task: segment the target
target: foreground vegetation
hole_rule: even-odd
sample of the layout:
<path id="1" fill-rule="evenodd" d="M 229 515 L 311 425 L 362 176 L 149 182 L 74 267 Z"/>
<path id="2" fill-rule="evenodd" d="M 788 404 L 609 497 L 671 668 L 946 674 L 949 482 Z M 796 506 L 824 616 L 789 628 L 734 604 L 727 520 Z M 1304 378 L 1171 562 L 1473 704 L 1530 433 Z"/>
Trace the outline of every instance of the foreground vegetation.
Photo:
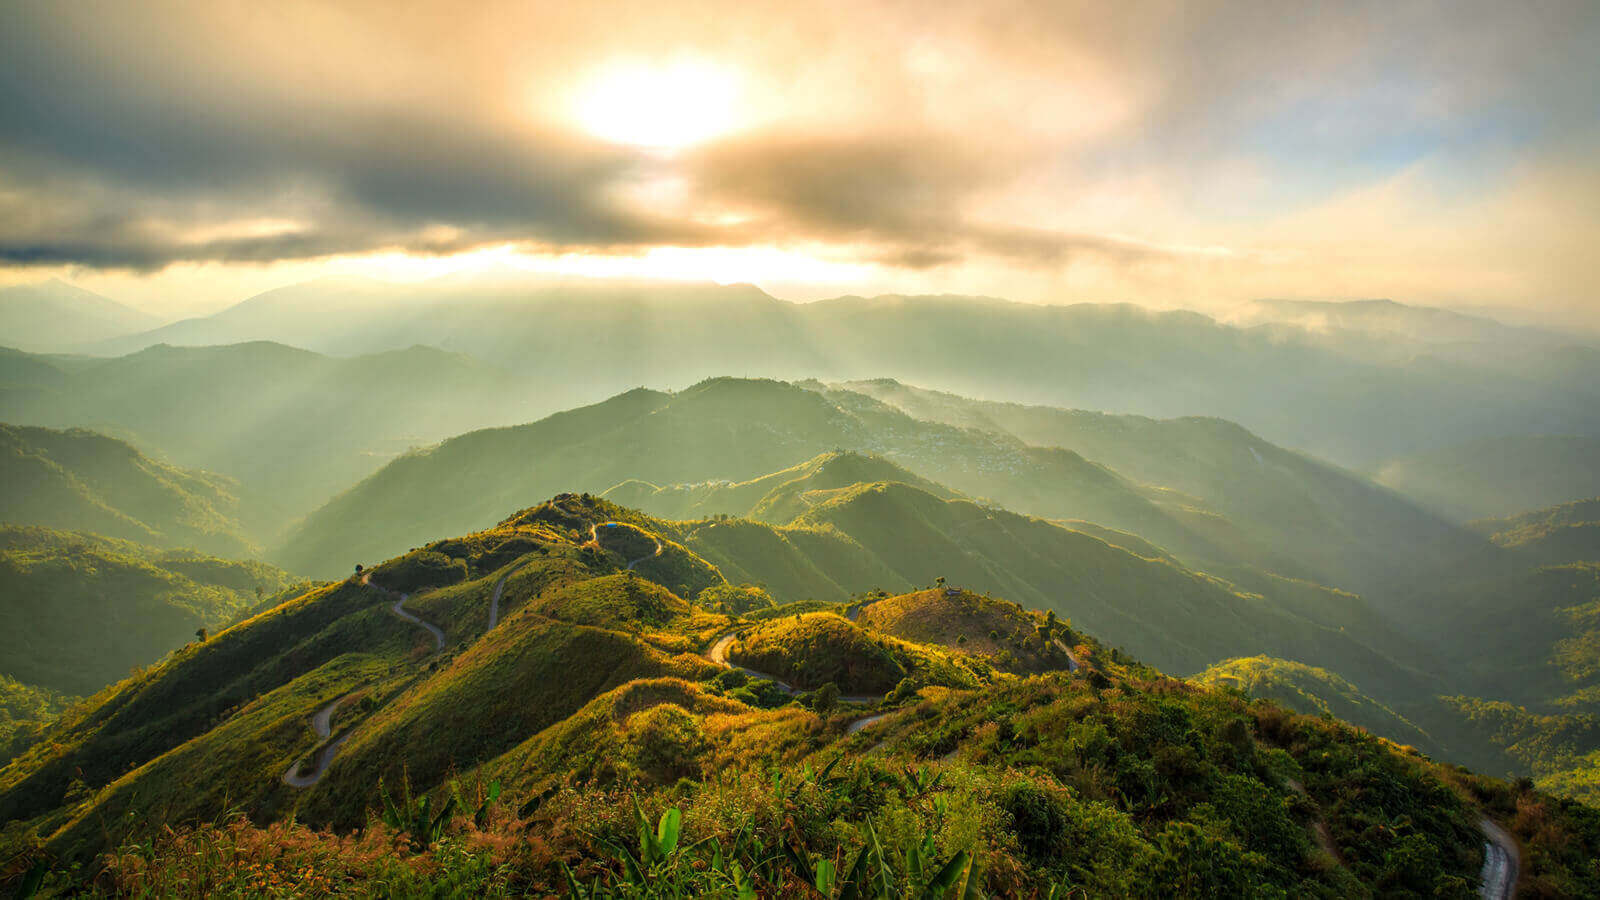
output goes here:
<path id="1" fill-rule="evenodd" d="M 1307 717 L 1239 691 L 1174 680 L 1096 641 L 1078 626 L 949 585 L 900 595 L 873 592 L 827 610 L 777 607 L 690 549 L 698 523 L 666 523 L 591 497 L 565 495 L 479 533 L 437 542 L 259 613 L 76 706 L 0 773 L 5 880 L 28 891 L 146 896 L 268 895 L 609 896 L 1460 896 L 1473 893 L 1483 857 L 1482 815 L 1511 828 L 1524 846 L 1524 887 L 1555 896 L 1600 893 L 1600 819 L 1593 809 L 1448 767 L 1326 716 Z M 310 788 L 289 787 L 282 776 L 322 746 L 307 719 L 340 697 L 331 723 L 338 754 Z M 730 635 L 740 671 L 715 662 L 710 648 Z M 400 594 L 406 611 L 441 629 L 443 640 L 393 614 Z M 658 542 L 663 552 L 627 569 Z"/>

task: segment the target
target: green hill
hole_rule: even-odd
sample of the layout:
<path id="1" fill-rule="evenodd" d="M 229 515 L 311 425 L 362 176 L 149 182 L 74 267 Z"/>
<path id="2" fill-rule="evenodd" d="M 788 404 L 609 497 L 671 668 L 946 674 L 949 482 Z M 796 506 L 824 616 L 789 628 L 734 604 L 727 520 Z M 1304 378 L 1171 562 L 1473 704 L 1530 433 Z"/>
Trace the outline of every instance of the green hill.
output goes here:
<path id="1" fill-rule="evenodd" d="M 1414 746 L 1433 754 L 1438 752 L 1438 742 L 1403 716 L 1369 696 L 1341 676 L 1323 669 L 1287 660 L 1257 656 L 1225 660 L 1196 675 L 1193 680 L 1212 687 L 1237 689 L 1253 696 L 1269 699 L 1302 713 L 1339 718 L 1397 742 Z"/>
<path id="2" fill-rule="evenodd" d="M 1509 702 L 1466 697 L 1446 698 L 1456 715 L 1450 725 L 1462 736 L 1474 739 L 1501 755 L 1485 759 L 1489 764 L 1532 777 L 1541 789 L 1592 804 L 1600 804 L 1600 705 L 1590 701 L 1585 712 L 1561 711 L 1543 714 Z"/>
<path id="3" fill-rule="evenodd" d="M 767 475 L 737 483 L 714 481 L 691 485 L 679 484 L 662 487 L 631 479 L 607 490 L 602 496 L 670 519 L 698 519 L 731 514 L 774 524 L 785 524 L 834 492 L 864 482 L 899 481 L 948 498 L 957 494 L 934 482 L 922 478 L 884 458 L 864 453 L 835 451 L 823 453 L 807 461 Z"/>
<path id="4" fill-rule="evenodd" d="M 1145 559 L 1100 539 L 1047 522 L 959 500 L 944 500 L 902 484 L 862 485 L 817 506 L 794 522 L 796 526 L 837 531 L 868 551 L 899 577 L 900 585 L 873 585 L 894 590 L 904 585 L 926 585 L 943 576 L 950 584 L 1008 597 L 1032 609 L 1052 610 L 1088 631 L 1173 671 L 1196 673 L 1215 661 L 1268 647 L 1277 655 L 1335 668 L 1374 671 L 1391 688 L 1417 690 L 1420 679 L 1335 627 L 1320 624 L 1263 595 L 1240 591 L 1227 582 L 1160 560 Z"/>
<path id="5" fill-rule="evenodd" d="M 856 458 L 831 463 L 816 457 L 843 448 L 868 448 L 914 473 L 912 480 L 928 479 L 974 495 L 1017 499 L 1036 514 L 1090 519 L 1139 533 L 1170 547 L 1215 549 L 1209 541 L 1163 511 L 1138 486 L 1065 450 L 1029 448 L 1014 438 L 918 421 L 858 394 L 847 405 L 781 382 L 714 379 L 673 395 L 639 390 L 521 427 L 472 432 L 400 458 L 312 515 L 294 532 L 279 554 L 286 566 L 324 574 L 346 567 L 346 558 L 382 555 L 415 543 L 428 533 L 462 530 L 493 518 L 495 506 L 561 490 L 626 491 L 622 496 L 672 515 L 751 511 L 784 483 L 800 478 L 828 484 L 848 483 L 849 469 L 885 464 Z M 806 501 L 778 492 L 768 512 L 775 516 Z M 660 491 L 646 485 L 689 485 Z"/>
<path id="6" fill-rule="evenodd" d="M 1430 632 L 1437 655 L 1452 673 L 1452 691 L 1472 696 L 1491 697 L 1541 709 L 1567 697 L 1600 696 L 1600 667 L 1592 661 L 1600 658 L 1600 563 L 1588 562 L 1530 568 L 1487 579 L 1469 579 L 1436 586 L 1431 594 L 1419 596 L 1403 624 L 1415 633 Z"/>
<path id="7" fill-rule="evenodd" d="M 0 674 L 0 766 L 2 766 L 35 742 L 41 732 L 78 698 L 34 685 L 26 684 L 6 675 Z"/>
<path id="8" fill-rule="evenodd" d="M 815 689 L 832 682 L 846 695 L 864 696 L 883 695 L 907 679 L 919 685 L 934 684 L 973 686 L 988 675 L 988 667 L 976 665 L 963 654 L 952 656 L 926 646 L 918 646 L 857 625 L 836 612 L 822 611 L 775 617 L 742 635 L 727 649 L 727 659 L 738 665 L 770 674 L 796 687 Z"/>
<path id="9" fill-rule="evenodd" d="M 1520 556 L 1535 563 L 1550 565 L 1600 560 L 1600 498 L 1569 503 L 1502 518 L 1480 519 L 1469 524 L 1473 529 L 1488 536 L 1496 544 L 1514 551 Z"/>
<path id="10" fill-rule="evenodd" d="M 473 432 L 401 457 L 305 519 L 277 554 L 289 568 L 327 575 L 341 571 L 358 558 L 391 554 L 437 533 L 470 529 L 493 519 L 497 507 L 563 490 L 601 491 L 666 517 L 746 515 L 780 524 L 851 484 L 875 480 L 901 481 L 940 495 L 982 498 L 1028 515 L 1078 521 L 1135 535 L 1195 567 L 1240 565 L 1336 586 L 1371 584 L 1396 571 L 1410 576 L 1439 567 L 1489 564 L 1495 549 L 1477 536 L 1448 526 L 1361 479 L 1261 443 L 1275 465 L 1236 464 L 1207 500 L 1175 488 L 1148 486 L 1062 447 L 1032 446 L 1013 435 L 921 420 L 859 392 L 807 390 L 778 382 L 715 378 L 674 395 L 640 390 L 524 426 Z M 1244 495 L 1258 499 L 1235 504 L 1245 519 L 1235 520 L 1210 504 Z M 1280 457 L 1300 467 L 1302 475 L 1278 477 Z"/>
<path id="11" fill-rule="evenodd" d="M 0 672 L 26 683 L 69 694 L 90 694 L 126 676 L 130 669 L 154 663 L 166 653 L 195 639 L 197 628 L 218 629 L 249 608 L 293 586 L 297 580 L 274 567 L 256 562 L 234 562 L 183 550 L 165 550 L 84 534 L 21 526 L 0 526 Z"/>
<path id="12" fill-rule="evenodd" d="M 918 418 L 1012 434 L 1033 446 L 1065 448 L 1111 466 L 1130 479 L 1176 492 L 1164 501 L 1193 529 L 1209 534 L 1224 550 L 1209 557 L 1190 556 L 1190 563 L 1208 569 L 1211 563 L 1251 557 L 1221 536 L 1227 533 L 1199 523 L 1206 511 L 1226 518 L 1239 544 L 1258 548 L 1252 561 L 1272 571 L 1362 592 L 1382 590 L 1421 567 L 1430 570 L 1449 568 L 1486 550 L 1478 540 L 1359 475 L 1271 443 L 1230 421 L 1198 417 L 1168 419 L 975 400 L 882 380 L 846 383 L 839 388 L 870 395 Z M 1133 527 L 1135 533 L 1182 555 L 1183 548 L 1162 541 L 1159 536 Z M 1008 502 L 1007 507 L 1040 515 L 1047 512 Z M 1199 513 L 1187 511 L 1185 497 L 1199 501 Z"/>
<path id="13" fill-rule="evenodd" d="M 1071 668 L 1067 648 L 1077 641 L 1070 629 L 1056 622 L 1054 615 L 1032 614 L 1013 603 L 955 588 L 941 588 L 870 600 L 861 607 L 858 621 L 869 628 L 915 643 L 948 647 L 981 657 L 1007 672 L 1036 672 Z"/>
<path id="14" fill-rule="evenodd" d="M 249 556 L 256 551 L 238 522 L 237 484 L 211 473 L 183 470 L 149 458 L 122 441 L 78 428 L 65 431 L 0 424 L 0 522 L 87 531 L 162 546 L 185 546 L 229 556 Z"/>
<path id="15" fill-rule="evenodd" d="M 1483 815 L 1510 829 L 1524 846 L 1523 885 L 1555 894 L 1593 893 L 1600 824 L 1592 809 L 1432 762 L 1335 721 L 1165 676 L 1073 627 L 1077 668 L 1013 676 L 947 640 L 972 618 L 963 613 L 932 644 L 876 630 L 945 614 L 945 592 L 873 599 L 858 623 L 831 612 L 744 618 L 702 610 L 628 562 L 632 543 L 676 544 L 686 556 L 671 572 L 716 570 L 692 551 L 695 524 L 664 522 L 592 497 L 564 495 L 464 537 L 431 541 L 346 581 L 317 588 L 189 646 L 71 710 L 0 772 L 0 814 L 8 879 L 42 864 L 52 892 L 86 888 L 164 896 L 252 895 L 279 892 L 505 895 L 673 890 L 681 895 L 796 894 L 806 885 L 851 886 L 859 896 L 899 896 L 938 881 L 997 896 L 1046 896 L 1065 887 L 1098 895 L 1463 895 L 1473 891 L 1484 857 Z M 981 621 L 1028 642 L 1027 615 L 996 601 L 963 595 Z M 822 682 L 889 695 L 866 706 L 841 701 Z M 782 673 L 825 689 L 789 696 L 767 677 Z M 861 498 L 836 497 L 811 510 L 844 519 Z M 735 656 L 753 675 L 712 661 L 731 640 Z M 1078 535 L 1140 564 L 1180 571 Z M 615 540 L 595 540 L 608 522 L 628 526 Z M 924 494 L 920 503 L 982 509 Z M 1019 522 L 1007 521 L 1013 541 L 1030 539 Z M 921 493 L 903 486 L 857 493 Z M 1068 608 L 1093 598 L 1064 592 Z"/>

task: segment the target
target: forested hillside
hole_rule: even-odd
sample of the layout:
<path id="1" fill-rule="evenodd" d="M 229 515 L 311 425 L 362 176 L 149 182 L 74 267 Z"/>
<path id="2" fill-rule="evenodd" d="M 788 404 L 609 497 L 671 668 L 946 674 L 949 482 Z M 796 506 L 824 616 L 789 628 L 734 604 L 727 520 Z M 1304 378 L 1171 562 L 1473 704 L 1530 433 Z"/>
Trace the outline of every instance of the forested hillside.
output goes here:
<path id="1" fill-rule="evenodd" d="M 188 550 L 167 550 L 80 533 L 21 526 L 0 526 L 0 672 L 26 683 L 66 694 L 87 695 L 126 676 L 131 669 L 155 663 L 166 653 L 198 639 L 198 630 L 219 630 L 247 608 L 269 602 L 302 581 L 268 564 L 219 559 Z"/>
<path id="2" fill-rule="evenodd" d="M 40 525 L 53 528 L 87 531 L 161 546 L 188 547 L 231 556 L 250 555 L 258 551 L 239 522 L 238 484 L 213 473 L 180 469 L 148 457 L 123 441 L 81 429 L 60 430 L 0 425 L 0 522 Z"/>

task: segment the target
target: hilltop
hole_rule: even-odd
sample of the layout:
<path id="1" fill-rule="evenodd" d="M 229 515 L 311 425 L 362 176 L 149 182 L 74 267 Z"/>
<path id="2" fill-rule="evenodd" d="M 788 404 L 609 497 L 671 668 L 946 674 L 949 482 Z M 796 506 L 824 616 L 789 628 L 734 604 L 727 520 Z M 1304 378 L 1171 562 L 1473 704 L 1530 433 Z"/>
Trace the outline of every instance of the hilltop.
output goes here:
<path id="1" fill-rule="evenodd" d="M 438 532 L 464 530 L 493 516 L 496 505 L 569 488 L 603 493 L 667 516 L 745 515 L 778 523 L 793 517 L 831 491 L 868 480 L 900 481 L 937 494 L 976 497 L 1030 516 L 1081 521 L 1138 536 L 1198 569 L 1231 566 L 1359 590 L 1381 583 L 1386 573 L 1415 574 L 1432 566 L 1480 565 L 1496 551 L 1484 539 L 1439 520 L 1360 478 L 1273 447 L 1232 426 L 1218 427 L 1239 457 L 1218 478 L 1214 464 L 1166 451 L 1167 463 L 1143 473 L 1166 483 L 1130 476 L 1063 446 L 1039 446 L 1006 431 L 919 419 L 861 392 L 812 390 L 775 381 L 719 378 L 676 393 L 638 390 L 526 425 L 468 433 L 399 458 L 310 516 L 288 538 L 277 557 L 289 568 L 323 575 L 342 570 L 354 556 L 392 553 Z M 1272 464 L 1253 463 L 1250 447 Z M 1171 486 L 1177 480 L 1204 496 Z"/>
<path id="2" fill-rule="evenodd" d="M 186 470 L 149 458 L 124 441 L 82 429 L 59 430 L 0 425 L 0 521 L 90 532 L 168 547 L 185 546 L 223 555 L 244 556 L 258 552 L 239 522 L 238 484 L 209 472 Z"/>
<path id="3" fill-rule="evenodd" d="M 116 891 L 182 895 L 268 892 L 283 876 L 336 893 L 378 880 L 407 892 L 460 891 L 480 895 L 622 890 L 641 879 L 688 894 L 800 891 L 803 884 L 854 885 L 865 896 L 897 895 L 932 882 L 1003 896 L 1074 887 L 1100 894 L 1238 894 L 1251 885 L 1297 895 L 1469 893 L 1492 841 L 1477 823 L 1486 815 L 1522 840 L 1524 885 L 1573 894 L 1599 889 L 1587 861 L 1600 847 L 1600 819 L 1589 809 L 1444 766 L 1345 725 L 1162 675 L 1091 636 L 1074 613 L 1073 626 L 967 593 L 959 595 L 985 623 L 1013 623 L 1022 642 L 1071 643 L 1059 667 L 1040 654 L 1021 676 L 991 664 L 993 648 L 916 640 L 907 623 L 944 616 L 948 589 L 869 597 L 855 622 L 844 607 L 743 617 L 708 611 L 687 597 L 727 583 L 721 566 L 694 551 L 696 524 L 665 522 L 593 497 L 566 494 L 461 537 L 438 540 L 257 614 L 108 689 L 71 712 L 0 773 L 0 808 L 12 842 L 42 841 L 43 851 L 23 851 L 13 871 L 79 859 Z"/>
<path id="4" fill-rule="evenodd" d="M 1007 671 L 1016 673 L 1071 669 L 1075 664 L 1070 647 L 1077 639 L 1069 624 L 1058 622 L 1053 609 L 1046 615 L 1028 613 L 1016 604 L 981 595 L 957 587 L 937 587 L 931 590 L 873 599 L 860 606 L 858 620 L 870 628 L 909 641 L 958 649 L 986 660 Z"/>
<path id="5" fill-rule="evenodd" d="M 8 345 L 22 350 L 55 352 L 84 349 L 88 345 L 147 330 L 159 323 L 157 318 L 102 296 L 55 279 L 38 283 L 0 288 L 0 331 Z"/>
<path id="6" fill-rule="evenodd" d="M 635 479 L 625 481 L 601 493 L 605 498 L 667 518 L 692 519 L 730 515 L 776 524 L 784 524 L 839 491 L 864 482 L 891 481 L 904 483 L 947 498 L 958 494 L 877 455 L 846 451 L 830 451 L 788 468 L 741 482 L 716 481 L 659 486 Z"/>

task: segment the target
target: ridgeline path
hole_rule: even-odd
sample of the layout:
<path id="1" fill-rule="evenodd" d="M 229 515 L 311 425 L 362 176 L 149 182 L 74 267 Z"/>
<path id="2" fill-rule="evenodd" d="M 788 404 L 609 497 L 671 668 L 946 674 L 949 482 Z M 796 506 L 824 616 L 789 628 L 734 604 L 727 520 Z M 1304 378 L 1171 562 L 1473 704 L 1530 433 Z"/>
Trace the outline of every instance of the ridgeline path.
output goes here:
<path id="1" fill-rule="evenodd" d="M 1318 846 L 1340 865 L 1344 866 L 1344 860 L 1337 846 L 1333 840 L 1331 832 L 1325 821 L 1319 814 L 1313 823 L 1313 829 Z M 1309 794 L 1299 780 L 1291 778 L 1286 780 L 1287 786 L 1295 793 L 1310 800 Z"/>
<path id="2" fill-rule="evenodd" d="M 315 754 L 314 770 L 307 774 L 301 774 L 303 759 L 295 761 L 285 773 L 282 780 L 287 785 L 297 788 L 307 788 L 318 782 L 351 734 L 350 729 L 336 739 L 322 744 Z M 389 611 L 403 620 L 421 626 L 433 636 L 436 645 L 435 654 L 444 650 L 445 636 L 442 630 L 405 610 L 403 604 L 409 596 L 370 583 L 370 573 L 362 575 L 361 584 L 397 598 Z M 332 732 L 331 723 L 332 717 L 337 708 L 357 692 L 351 692 L 342 696 L 316 712 L 312 720 L 312 729 L 320 740 L 327 741 Z"/>
<path id="3" fill-rule="evenodd" d="M 508 578 L 522 568 L 529 561 L 525 560 L 517 563 L 511 568 L 497 581 L 492 594 L 488 626 L 488 630 L 495 628 L 499 619 L 499 606 L 505 584 Z"/>
<path id="4" fill-rule="evenodd" d="M 1520 853 L 1514 838 L 1485 816 L 1478 824 L 1486 839 L 1484 860 L 1479 895 L 1484 900 L 1511 900 L 1514 896 L 1520 868 Z"/>

